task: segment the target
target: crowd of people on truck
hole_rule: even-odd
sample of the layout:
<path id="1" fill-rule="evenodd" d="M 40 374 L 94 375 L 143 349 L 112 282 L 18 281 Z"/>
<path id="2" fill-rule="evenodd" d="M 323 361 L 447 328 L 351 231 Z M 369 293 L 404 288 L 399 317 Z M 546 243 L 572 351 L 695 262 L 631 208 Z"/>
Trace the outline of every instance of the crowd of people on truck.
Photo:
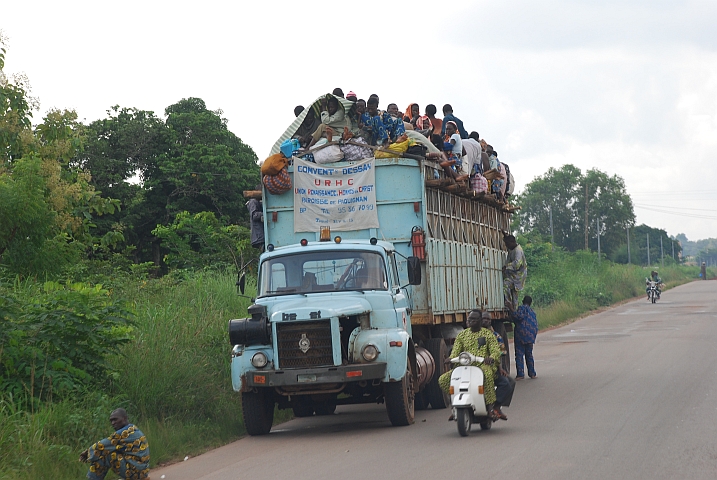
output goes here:
<path id="1" fill-rule="evenodd" d="M 418 103 L 410 103 L 403 113 L 395 103 L 389 103 L 385 110 L 381 110 L 378 95 L 372 94 L 366 99 L 360 98 L 352 91 L 344 95 L 342 89 L 337 88 L 306 110 L 303 106 L 297 106 L 294 111 L 296 118 L 306 111 L 302 122 L 292 136 L 296 143 L 295 154 L 309 161 L 328 163 L 343 160 L 353 161 L 371 156 L 377 148 L 386 148 L 390 145 L 412 140 L 425 143 L 430 142 L 439 152 L 423 153 L 426 158 L 436 161 L 445 177 L 457 182 L 464 182 L 477 194 L 493 195 L 498 202 L 503 202 L 513 193 L 514 183 L 508 166 L 499 160 L 497 151 L 474 131 L 468 132 L 463 123 L 454 113 L 451 104 L 442 105 L 443 118 L 436 117 L 437 107 L 429 103 L 422 114 Z M 341 153 L 337 148 L 331 153 L 319 151 L 332 141 L 341 140 Z"/>

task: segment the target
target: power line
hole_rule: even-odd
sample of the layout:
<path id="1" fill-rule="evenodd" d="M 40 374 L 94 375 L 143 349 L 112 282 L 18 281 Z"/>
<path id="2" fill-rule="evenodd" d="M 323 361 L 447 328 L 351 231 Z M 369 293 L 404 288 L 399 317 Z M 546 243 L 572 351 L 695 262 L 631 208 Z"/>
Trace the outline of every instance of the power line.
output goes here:
<path id="1" fill-rule="evenodd" d="M 634 205 L 638 208 L 659 213 L 669 214 L 688 218 L 706 219 L 713 220 L 717 220 L 717 216 L 713 216 L 687 213 L 659 209 L 648 207 Z"/>
<path id="2" fill-rule="evenodd" d="M 697 211 L 701 211 L 712 212 L 717 213 L 717 210 L 709 209 L 704 209 L 685 207 L 666 206 L 662 205 L 637 204 L 634 204 L 634 206 L 645 207 L 649 207 L 669 209 L 676 210 Z"/>

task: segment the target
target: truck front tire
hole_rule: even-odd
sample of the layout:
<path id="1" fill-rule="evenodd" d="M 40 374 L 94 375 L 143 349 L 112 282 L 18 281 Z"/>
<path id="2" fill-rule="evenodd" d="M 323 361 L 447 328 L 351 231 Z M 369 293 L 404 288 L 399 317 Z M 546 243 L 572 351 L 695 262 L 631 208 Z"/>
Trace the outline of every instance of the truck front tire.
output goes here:
<path id="1" fill-rule="evenodd" d="M 245 392 L 242 393 L 242 411 L 245 427 L 248 434 L 253 436 L 268 434 L 272 428 L 274 413 L 274 400 L 272 390 L 261 388 L 255 391 Z"/>
<path id="2" fill-rule="evenodd" d="M 384 394 L 387 412 L 390 420 L 393 426 L 403 426 L 413 424 L 415 416 L 415 383 L 410 358 L 407 362 L 407 369 L 405 374 L 401 381 L 396 382 L 384 383 Z"/>

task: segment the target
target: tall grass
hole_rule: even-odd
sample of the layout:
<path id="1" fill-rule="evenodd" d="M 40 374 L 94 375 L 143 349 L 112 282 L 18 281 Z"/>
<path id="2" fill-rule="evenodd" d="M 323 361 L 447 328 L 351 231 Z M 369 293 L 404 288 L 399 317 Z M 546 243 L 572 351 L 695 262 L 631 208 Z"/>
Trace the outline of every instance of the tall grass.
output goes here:
<path id="1" fill-rule="evenodd" d="M 42 405 L 33 412 L 19 410 L 17 399 L 5 398 L 0 401 L 0 478 L 15 479 L 47 478 L 58 479 L 80 478 L 86 468 L 76 460 L 81 450 L 112 432 L 108 419 L 110 411 L 121 406 L 128 410 L 132 422 L 137 424 L 150 440 L 151 460 L 153 465 L 200 452 L 227 442 L 245 433 L 241 417 L 240 396 L 232 390 L 229 372 L 229 347 L 226 328 L 228 319 L 246 315 L 249 300 L 236 295 L 235 278 L 231 273 L 208 271 L 183 276 L 172 275 L 156 280 L 113 281 L 115 295 L 131 299 L 138 318 L 133 341 L 123 349 L 123 354 L 110 359 L 120 374 L 107 380 L 104 395 L 92 394 L 74 401 Z M 277 419 L 288 418 L 285 413 Z"/>

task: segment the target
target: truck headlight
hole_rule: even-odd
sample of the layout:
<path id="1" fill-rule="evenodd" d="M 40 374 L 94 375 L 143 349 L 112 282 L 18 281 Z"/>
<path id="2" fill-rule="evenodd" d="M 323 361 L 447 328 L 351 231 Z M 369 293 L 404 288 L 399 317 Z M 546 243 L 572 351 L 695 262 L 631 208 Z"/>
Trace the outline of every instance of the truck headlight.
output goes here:
<path id="1" fill-rule="evenodd" d="M 372 344 L 367 344 L 361 349 L 361 354 L 364 360 L 368 362 L 374 361 L 378 356 L 380 352 L 376 346 Z"/>
<path id="2" fill-rule="evenodd" d="M 467 366 L 471 364 L 471 359 L 469 354 L 465 352 L 462 352 L 459 356 L 459 364 L 463 366 Z"/>
<path id="3" fill-rule="evenodd" d="M 252 356 L 251 363 L 255 368 L 262 368 L 266 366 L 268 362 L 268 359 L 266 355 L 262 352 L 257 352 Z"/>

